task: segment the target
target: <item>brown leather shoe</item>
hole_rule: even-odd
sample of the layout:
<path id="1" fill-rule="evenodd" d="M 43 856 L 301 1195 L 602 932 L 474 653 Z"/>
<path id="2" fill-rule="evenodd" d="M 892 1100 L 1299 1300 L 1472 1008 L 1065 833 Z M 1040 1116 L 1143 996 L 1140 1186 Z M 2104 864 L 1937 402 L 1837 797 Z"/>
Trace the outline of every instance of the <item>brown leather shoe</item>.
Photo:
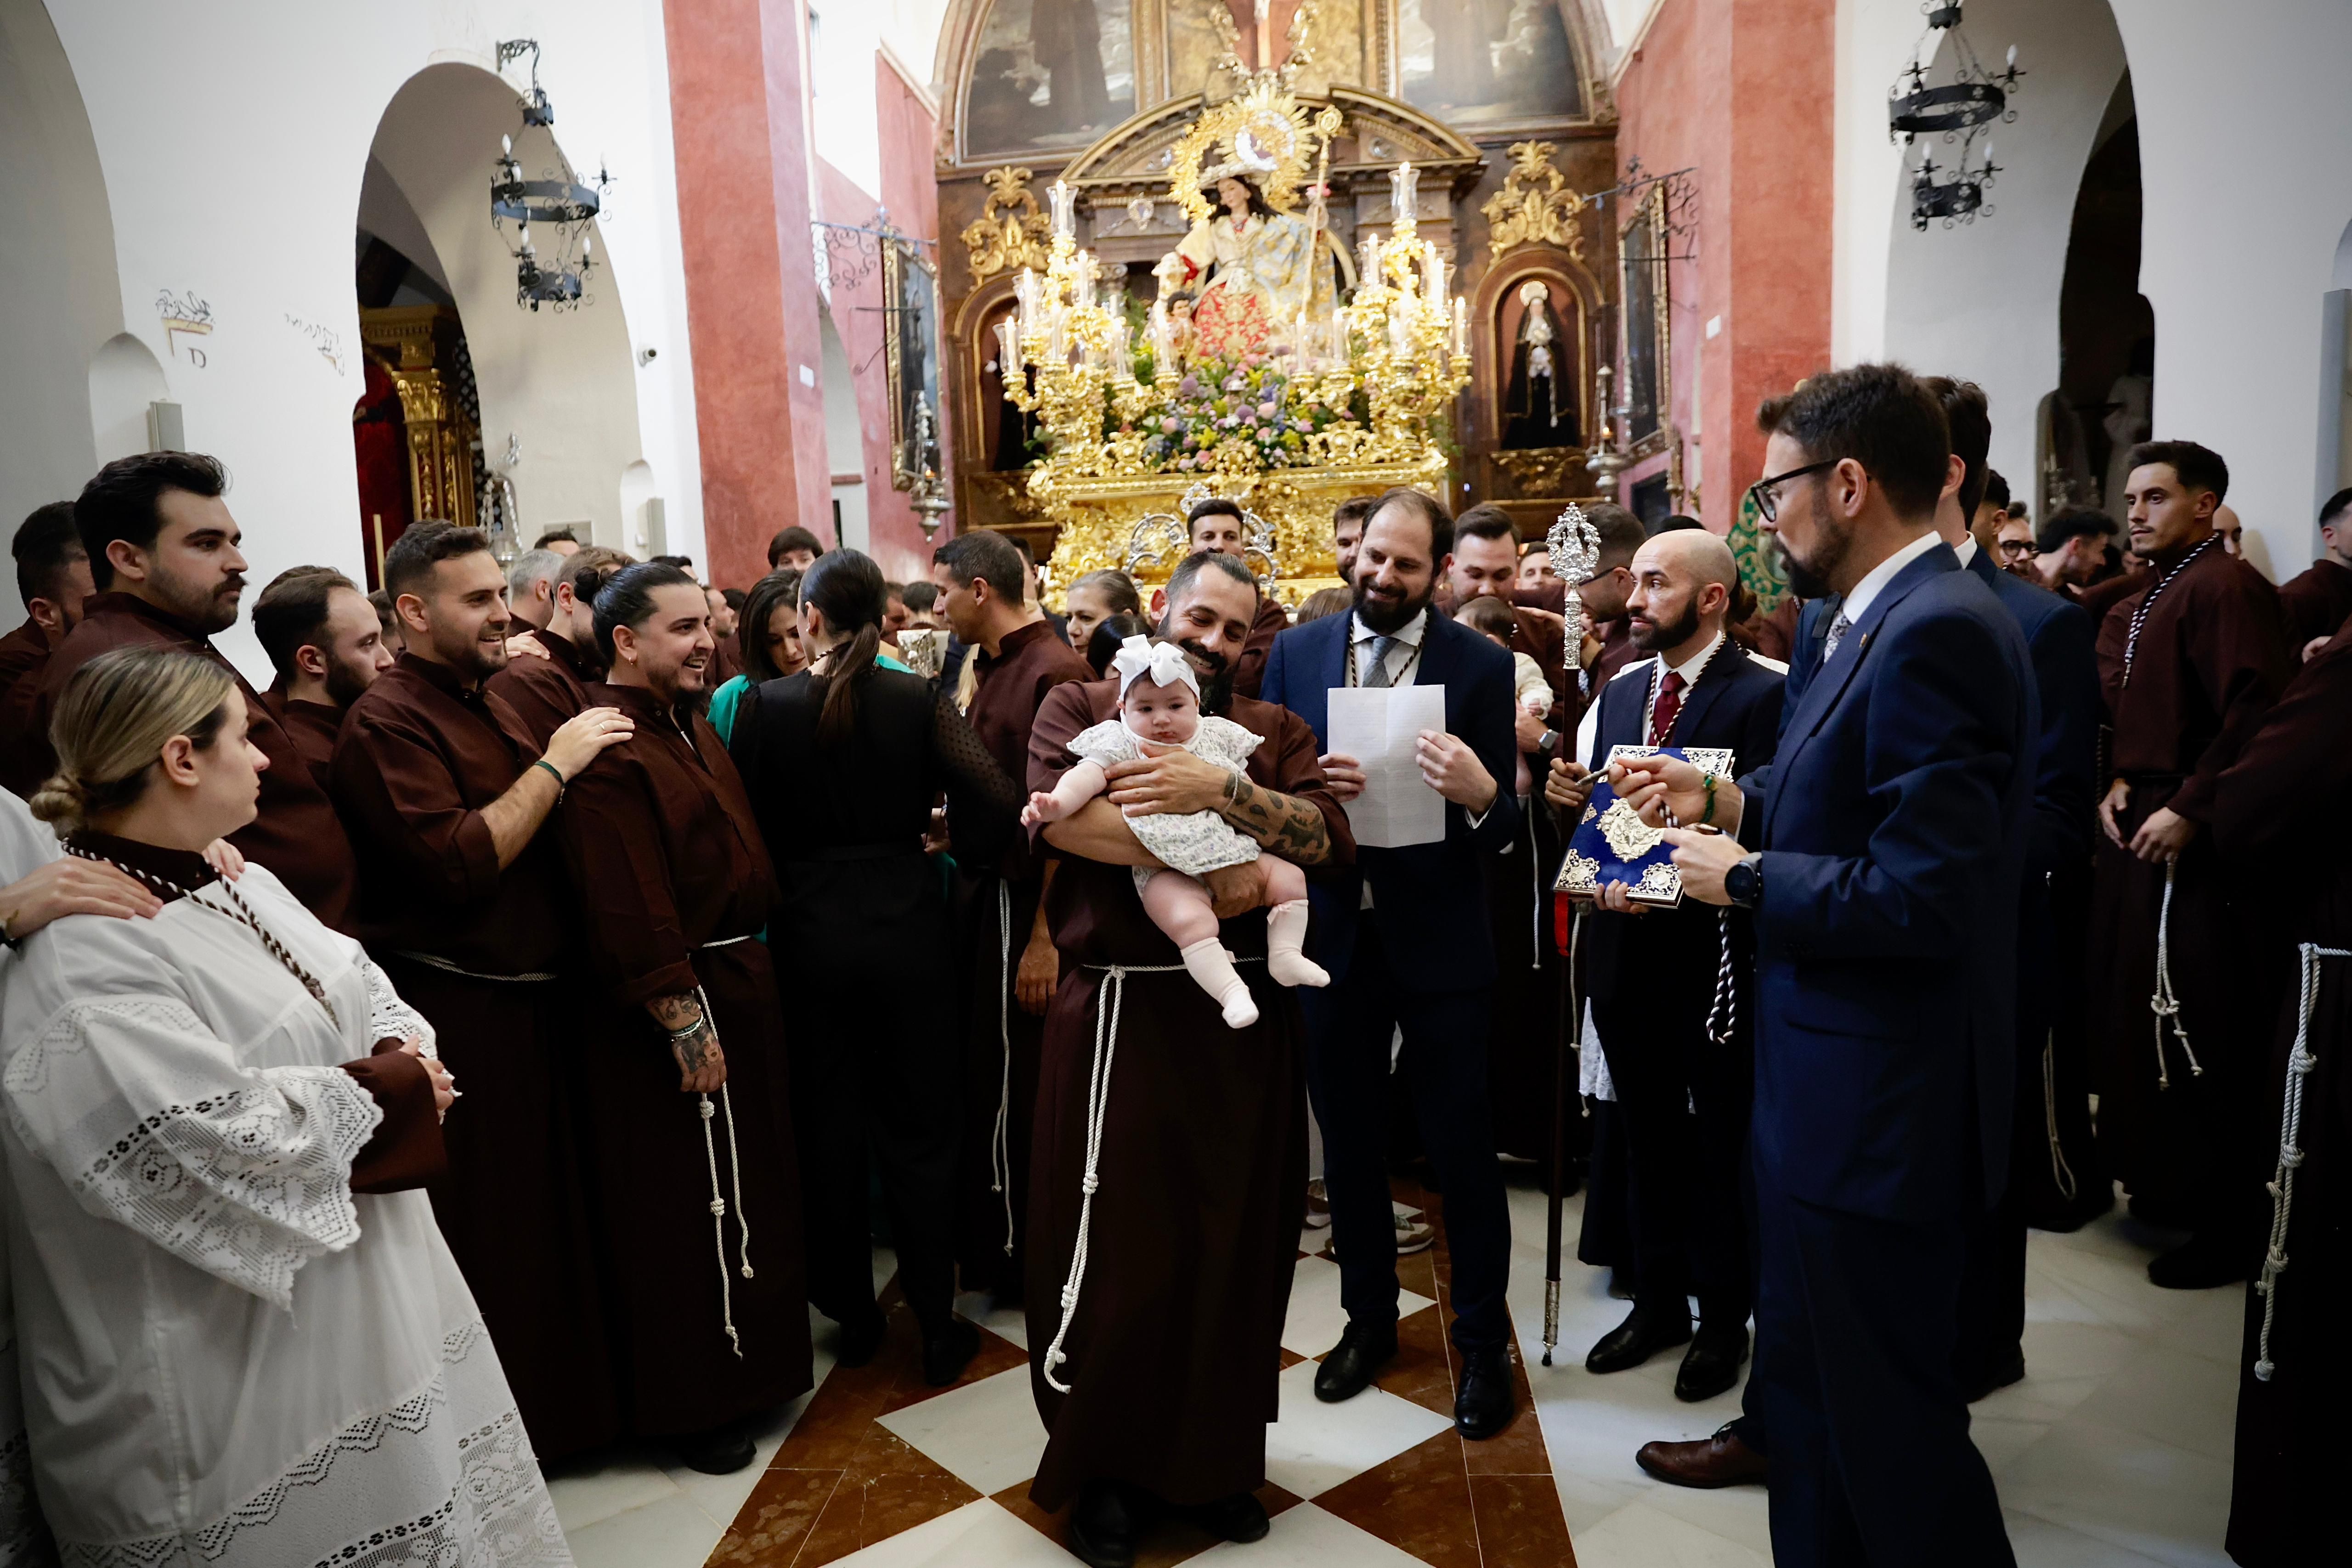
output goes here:
<path id="1" fill-rule="evenodd" d="M 1717 1489 L 1737 1485 L 1766 1483 L 1769 1472 L 1768 1458 L 1747 1446 L 1727 1425 L 1706 1439 L 1680 1442 L 1650 1442 L 1637 1450 L 1636 1462 L 1643 1470 L 1654 1478 L 1671 1484 L 1697 1489 Z"/>

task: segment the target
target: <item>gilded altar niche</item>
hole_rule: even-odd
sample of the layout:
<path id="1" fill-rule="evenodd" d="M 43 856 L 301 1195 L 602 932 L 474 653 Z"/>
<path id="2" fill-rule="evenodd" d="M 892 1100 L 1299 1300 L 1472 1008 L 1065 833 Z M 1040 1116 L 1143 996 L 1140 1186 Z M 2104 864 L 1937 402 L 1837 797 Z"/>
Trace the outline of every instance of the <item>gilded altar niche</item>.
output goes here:
<path id="1" fill-rule="evenodd" d="M 961 238 L 942 252 L 943 398 L 955 432 L 954 522 L 1024 534 L 1045 559 L 1058 530 L 1027 484 L 1045 444 L 1036 413 L 1008 399 L 1003 324 L 1017 315 L 1016 283 L 1024 267 L 1042 271 L 1049 239 L 1045 195 L 1058 179 L 1074 187 L 1076 243 L 1098 262 L 1101 298 L 1128 305 L 1138 345 L 1162 283 L 1154 271 L 1201 228 L 1170 188 L 1181 144 L 1204 114 L 1276 71 L 1307 116 L 1334 111 L 1322 217 L 1304 277 L 1327 270 L 1338 303 L 1360 288 L 1363 241 L 1385 242 L 1397 227 L 1389 174 L 1402 161 L 1420 171 L 1414 217 L 1468 309 L 1469 380 L 1434 424 L 1449 504 L 1496 498 L 1538 534 L 1568 497 L 1592 492 L 1584 463 L 1594 428 L 1592 371 L 1618 358 L 1613 213 L 1586 200 L 1615 181 L 1614 109 L 1591 48 L 1598 0 L 953 0 L 940 41 L 940 233 Z M 1266 492 L 1276 534 L 1321 537 L 1313 510 L 1338 499 Z M 1016 395 L 1028 396 L 1033 374 L 1013 368 Z"/>

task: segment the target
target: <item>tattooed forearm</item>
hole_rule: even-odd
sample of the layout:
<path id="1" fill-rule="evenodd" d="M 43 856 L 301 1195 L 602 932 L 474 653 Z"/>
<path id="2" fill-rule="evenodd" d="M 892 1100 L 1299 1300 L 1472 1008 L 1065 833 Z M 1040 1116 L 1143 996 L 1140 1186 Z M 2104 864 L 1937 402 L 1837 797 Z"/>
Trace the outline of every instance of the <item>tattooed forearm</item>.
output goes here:
<path id="1" fill-rule="evenodd" d="M 692 1073 L 701 1069 L 716 1041 L 711 1023 L 704 1010 L 699 996 L 694 993 L 683 993 L 651 999 L 646 1005 L 649 1012 L 669 1036 L 671 1047 L 683 1072 Z"/>
<path id="2" fill-rule="evenodd" d="M 1232 776 L 1221 814 L 1236 829 L 1296 864 L 1310 866 L 1327 863 L 1333 854 L 1328 828 L 1322 812 L 1307 801 L 1259 787 L 1242 775 Z"/>

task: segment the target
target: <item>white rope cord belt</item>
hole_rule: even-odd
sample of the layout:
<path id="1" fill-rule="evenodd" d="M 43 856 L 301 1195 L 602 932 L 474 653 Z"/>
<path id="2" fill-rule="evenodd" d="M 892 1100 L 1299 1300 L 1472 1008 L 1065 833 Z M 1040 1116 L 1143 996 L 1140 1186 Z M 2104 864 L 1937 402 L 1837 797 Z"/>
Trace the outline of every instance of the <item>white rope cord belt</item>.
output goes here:
<path id="1" fill-rule="evenodd" d="M 2284 1249 L 2290 1223 L 2294 1176 L 2305 1155 L 2299 1143 L 2305 1082 L 2317 1063 L 2309 1048 L 2309 1028 L 2316 1006 L 2321 959 L 2352 957 L 2352 950 L 2300 944 L 2301 983 L 2296 1035 L 2285 1074 L 2279 1161 L 2268 1188 L 2273 1203 L 2270 1240 L 2255 1291 L 2264 1298 L 2254 1377 L 2268 1383 L 2276 1369 L 2270 1354 L 2270 1342 L 2276 1305 L 2278 1281 L 2290 1261 Z"/>
<path id="2" fill-rule="evenodd" d="M 719 1105 L 715 1108 L 708 1092 L 698 1094 L 698 1108 L 712 1191 L 709 1208 L 713 1219 L 715 1249 L 720 1274 L 723 1327 L 736 1358 L 741 1359 L 740 1334 L 731 1317 L 731 1279 L 724 1245 L 724 1226 L 728 1205 L 722 1193 L 716 1161 L 712 1120 L 719 1108 L 725 1110 L 739 1243 L 740 1270 L 746 1281 L 756 1277 L 749 1256 L 748 1218 L 741 1196 L 740 1154 L 729 1091 L 723 1082 L 719 1090 Z M 704 1018 L 716 1036 L 715 1018 L 702 987 L 698 985 L 695 992 Z M 747 937 L 736 937 L 703 945 L 706 948 L 730 946 Z"/>
<path id="3" fill-rule="evenodd" d="M 1061 1319 L 1043 1362 L 1044 1379 L 1057 1392 L 1067 1394 L 1071 1387 L 1057 1377 L 1055 1370 L 1068 1359 L 1062 1348 L 1073 1321 L 1087 1264 L 1092 1200 L 1100 1185 L 1099 1166 L 1109 1074 L 1116 1048 L 1127 977 L 1135 974 L 1183 973 L 1186 967 L 1181 964 L 1154 966 L 1087 965 L 1105 974 L 1096 998 L 1096 1036 L 1088 1085 L 1087 1148 L 1079 1220 L 1069 1271 L 1060 1295 Z M 1258 957 L 1234 959 L 1237 964 L 1262 962 Z"/>
<path id="4" fill-rule="evenodd" d="M 2181 1008 L 2171 980 L 2168 954 L 2168 922 L 2178 862 L 2167 862 L 2157 944 L 2156 988 L 2150 998 L 2160 1091 L 2170 1087 L 2164 1047 L 2164 1033 L 2168 1020 L 2195 1077 L 2203 1074 L 2187 1033 L 2179 1019 Z"/>
<path id="5" fill-rule="evenodd" d="M 1014 1252 L 1014 1230 L 1010 1176 L 1009 1125 L 1011 1045 L 1009 1029 L 1009 1012 L 1013 984 L 1012 937 L 1012 901 L 1009 883 L 1000 876 L 997 883 L 1000 936 L 1000 1037 L 1002 1051 L 1000 1101 L 994 1119 L 991 1143 L 992 1191 L 1002 1196 L 1004 1213 L 1003 1253 L 1009 1257 Z"/>

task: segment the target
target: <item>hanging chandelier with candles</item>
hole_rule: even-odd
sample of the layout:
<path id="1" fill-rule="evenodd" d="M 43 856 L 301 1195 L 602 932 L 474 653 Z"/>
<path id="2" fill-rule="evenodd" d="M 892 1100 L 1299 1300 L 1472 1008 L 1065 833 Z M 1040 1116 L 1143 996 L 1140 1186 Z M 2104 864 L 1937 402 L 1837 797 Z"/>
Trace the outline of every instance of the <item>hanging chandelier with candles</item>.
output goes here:
<path id="1" fill-rule="evenodd" d="M 495 164 L 490 193 L 493 225 L 517 263 L 517 304 L 536 312 L 544 305 L 556 309 L 575 308 L 583 302 L 587 280 L 595 267 L 591 225 L 602 210 L 611 176 L 602 171 L 583 182 L 577 177 L 552 139 L 552 106 L 537 79 L 539 47 L 534 39 L 500 41 L 497 51 L 500 69 L 527 52 L 532 60 L 530 87 L 519 101 L 523 125 L 515 132 L 501 137 L 502 152 Z M 536 131 L 547 139 L 554 162 L 535 179 L 527 179 L 517 153 L 517 140 Z"/>
<path id="2" fill-rule="evenodd" d="M 1890 137 L 1910 147 L 1925 135 L 1958 146 L 1951 166 L 1940 167 L 1925 149 L 1912 176 L 1912 226 L 1921 232 L 1939 219 L 1947 228 L 1992 213 L 1984 196 L 2001 169 L 1993 162 L 1989 126 L 1995 121 L 2014 121 L 2017 113 L 2009 104 L 2021 75 L 2013 44 L 2007 51 L 2004 69 L 1997 74 L 1983 66 L 1960 28 L 1962 7 L 1958 0 L 1929 0 L 1927 30 L 1915 47 L 1912 60 L 1889 93 Z M 1930 86 L 1927 70 L 1937 53 L 1940 36 L 1948 33 L 1952 54 L 1950 82 Z"/>

